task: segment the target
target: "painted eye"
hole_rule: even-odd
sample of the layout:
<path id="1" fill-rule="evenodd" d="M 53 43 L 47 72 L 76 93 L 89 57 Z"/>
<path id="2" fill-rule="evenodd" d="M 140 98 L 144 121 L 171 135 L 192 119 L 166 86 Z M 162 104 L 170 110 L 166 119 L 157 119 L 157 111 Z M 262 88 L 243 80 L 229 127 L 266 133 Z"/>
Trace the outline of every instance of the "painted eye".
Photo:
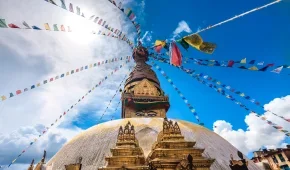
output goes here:
<path id="1" fill-rule="evenodd" d="M 136 116 L 144 116 L 144 113 L 142 112 L 138 112 L 137 111 Z"/>
<path id="2" fill-rule="evenodd" d="M 150 117 L 154 117 L 158 114 L 156 112 L 150 111 L 149 113 L 148 111 L 148 116 Z"/>

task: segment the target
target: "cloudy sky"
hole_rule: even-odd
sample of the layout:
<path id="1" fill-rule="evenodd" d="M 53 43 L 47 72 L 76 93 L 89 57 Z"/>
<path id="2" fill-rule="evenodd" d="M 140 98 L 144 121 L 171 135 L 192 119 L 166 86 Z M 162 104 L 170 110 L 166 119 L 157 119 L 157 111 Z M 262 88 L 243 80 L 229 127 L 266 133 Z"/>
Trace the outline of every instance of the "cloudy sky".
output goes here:
<path id="1" fill-rule="evenodd" d="M 26 21 L 30 26 L 35 25 L 43 29 L 45 23 L 70 26 L 74 32 L 70 33 L 16 29 L 0 29 L 0 96 L 25 88 L 74 69 L 106 59 L 131 55 L 131 49 L 125 42 L 113 38 L 89 34 L 93 30 L 105 30 L 104 28 L 74 14 L 41 0 L 28 0 L 24 3 L 17 0 L 0 0 L 0 18 L 25 28 L 21 22 Z M 125 61 L 119 61 L 86 70 L 42 86 L 0 103 L 0 165 L 7 165 L 43 131 L 46 127 L 55 122 L 56 118 L 74 104 L 104 77 Z M 247 57 L 248 60 L 254 59 L 277 65 L 290 64 L 289 49 L 285 44 L 290 44 L 290 24 L 286 22 L 290 16 L 289 1 L 283 2 L 220 27 L 201 34 L 204 39 L 217 43 L 218 47 L 213 55 L 208 55 L 191 49 L 187 52 L 182 50 L 184 56 L 225 60 L 233 59 L 237 60 Z M 195 108 L 206 127 L 221 135 L 239 149 L 246 154 L 263 147 L 271 148 L 285 146 L 289 141 L 284 135 L 229 100 L 209 88 L 190 78 L 185 74 L 170 68 L 164 64 L 160 64 L 176 85 Z M 249 0 L 238 2 L 226 0 L 222 3 L 210 0 L 200 1 L 185 0 L 169 3 L 165 0 L 155 1 L 148 1 L 142 0 L 134 1 L 122 0 L 125 7 L 131 7 L 136 13 L 137 21 L 141 23 L 143 32 L 141 36 L 143 44 L 150 45 L 157 39 L 175 39 L 243 12 L 270 2 L 266 0 L 255 2 Z M 98 121 L 112 97 L 133 63 L 130 63 L 111 76 L 69 112 L 64 118 L 59 121 L 22 156 L 9 169 L 22 170 L 34 157 L 38 162 L 42 155 L 43 149 L 48 151 L 47 156 L 51 157 L 61 146 L 75 135 L 88 128 L 100 122 L 115 118 L 120 118 L 120 109 L 115 112 L 120 95 L 116 96 L 103 119 Z M 265 107 L 279 115 L 290 118 L 290 83 L 289 78 L 290 70 L 284 69 L 281 74 L 246 71 L 226 68 L 209 68 L 187 64 L 184 66 L 205 72 L 260 101 Z M 94 15 L 99 16 L 106 20 L 109 25 L 125 32 L 132 41 L 136 37 L 136 33 L 132 25 L 119 10 L 106 0 L 88 0 L 84 1 L 76 0 L 68 0 L 66 4 L 72 3 L 80 7 L 87 17 Z M 170 98 L 171 107 L 168 113 L 168 117 L 186 120 L 196 123 L 195 119 L 178 95 L 160 74 L 156 73 L 159 77 L 163 88 Z M 290 131 L 290 124 L 241 98 L 243 103 L 260 114 L 264 114 L 270 120 Z"/>

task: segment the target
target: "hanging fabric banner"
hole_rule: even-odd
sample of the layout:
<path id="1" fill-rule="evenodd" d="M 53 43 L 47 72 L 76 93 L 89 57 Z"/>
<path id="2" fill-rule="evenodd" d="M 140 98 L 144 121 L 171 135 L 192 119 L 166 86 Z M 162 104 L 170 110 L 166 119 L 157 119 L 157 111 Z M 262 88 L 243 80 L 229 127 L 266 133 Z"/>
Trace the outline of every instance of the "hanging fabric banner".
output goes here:
<path id="1" fill-rule="evenodd" d="M 232 96 L 224 92 L 226 91 L 222 89 L 217 87 L 216 85 L 208 83 L 205 81 L 201 79 L 204 75 L 200 73 L 200 74 L 193 73 L 196 71 L 190 71 L 190 70 L 183 67 L 176 67 L 188 74 L 193 78 L 195 78 L 199 82 L 213 89 L 217 92 L 224 96 L 228 99 L 232 101 L 236 104 L 243 108 L 247 111 L 251 111 L 251 114 L 253 114 L 257 117 L 260 118 L 265 121 L 274 128 L 277 129 L 282 132 L 287 136 L 290 136 L 290 132 L 284 129 L 283 127 L 276 124 L 266 119 L 266 117 L 262 115 L 257 113 L 257 112 L 251 110 L 245 105 L 239 101 L 237 100 Z M 163 62 L 169 64 L 169 62 L 167 61 Z M 208 78 L 207 75 L 206 78 Z M 279 128 L 279 129 L 277 128 L 278 126 Z M 219 82 L 218 84 L 220 84 Z"/>
<path id="2" fill-rule="evenodd" d="M 218 86 L 225 90 L 227 90 L 238 95 L 243 98 L 260 107 L 266 111 L 270 112 L 271 113 L 276 116 L 281 118 L 288 122 L 290 122 L 290 118 L 286 118 L 282 116 L 278 115 L 270 110 L 266 110 L 260 102 L 248 95 L 246 95 L 246 93 L 240 91 L 228 85 L 224 84 L 220 81 L 204 73 L 197 73 L 196 70 L 187 69 L 183 69 L 186 70 L 188 72 L 190 71 L 192 74 L 197 75 L 203 75 L 203 78 L 214 83 Z M 166 59 L 159 57 L 157 59 L 156 55 L 151 55 L 153 58 L 158 60 L 159 61 L 167 63 L 168 61 L 168 59 Z M 184 68 L 183 66 L 182 68 Z"/>
<path id="3" fill-rule="evenodd" d="M 45 134 L 47 134 L 47 133 L 51 128 L 55 126 L 57 122 L 59 122 L 61 118 L 62 118 L 69 113 L 70 109 L 71 110 L 79 103 L 90 93 L 103 83 L 108 77 L 114 74 L 114 72 L 117 72 L 121 68 L 130 62 L 128 59 L 128 61 L 124 61 L 126 62 L 120 65 L 121 66 L 116 67 L 116 69 L 106 76 L 90 90 L 84 95 L 80 98 L 79 99 L 76 103 L 72 105 L 65 111 L 52 123 L 42 131 L 43 132 L 39 134 L 37 138 L 36 138 L 32 141 L 30 143 L 14 160 L 6 167 L 8 168 L 14 163 L 15 163 L 17 159 L 23 155 L 27 150 Z"/>
<path id="4" fill-rule="evenodd" d="M 82 11 L 81 13 L 80 7 L 76 6 L 76 14 L 74 11 L 73 5 L 71 2 L 69 5 L 69 10 L 66 9 L 65 1 L 64 0 L 60 0 L 61 2 L 61 6 L 56 5 L 58 4 L 52 3 L 53 1 L 52 2 L 48 1 L 45 0 L 45 1 L 53 4 L 63 9 L 73 13 L 84 18 L 85 18 L 85 15 Z M 134 43 L 129 40 L 128 39 L 128 44 L 133 47 Z M 103 26 L 105 25 L 102 25 L 103 27 L 110 31 L 112 31 L 112 30 L 105 27 Z M 1 27 L 1 23 L 0 21 L 0 25 Z M 82 15 L 79 14 L 83 13 L 82 14 Z M 90 18 L 89 19 L 90 21 Z"/>
<path id="5" fill-rule="evenodd" d="M 204 126 L 204 123 L 201 122 L 198 115 L 196 111 L 193 107 L 188 101 L 188 99 L 186 99 L 179 89 L 174 84 L 171 78 L 169 78 L 165 72 L 155 63 L 152 61 L 151 61 L 153 68 L 154 66 L 169 83 L 179 95 L 186 105 L 194 115 L 196 119 L 199 124 L 200 125 Z"/>
<path id="6" fill-rule="evenodd" d="M 75 74 L 84 70 L 92 68 L 105 64 L 107 64 L 107 60 L 103 60 L 96 63 L 91 64 L 81 67 L 78 68 L 73 70 L 67 71 L 62 74 L 52 77 L 49 79 L 42 81 L 44 82 L 39 83 L 36 85 L 31 85 L 31 87 L 25 88 L 21 88 L 25 90 L 16 90 L 15 93 L 17 95 L 21 94 L 22 92 L 26 92 L 42 85 L 44 85 L 48 83 L 50 83 L 61 78 L 67 77 L 68 76 L 72 74 Z M 118 58 L 108 59 L 112 62 L 109 63 L 111 63 L 123 60 L 130 61 L 131 57 L 132 56 L 125 56 L 127 57 L 122 57 Z M 7 96 L 10 98 L 15 97 L 14 92 L 11 92 L 10 95 L 4 95 L 1 96 L 0 101 L 2 101 L 2 102 L 8 99 L 8 97 Z"/>

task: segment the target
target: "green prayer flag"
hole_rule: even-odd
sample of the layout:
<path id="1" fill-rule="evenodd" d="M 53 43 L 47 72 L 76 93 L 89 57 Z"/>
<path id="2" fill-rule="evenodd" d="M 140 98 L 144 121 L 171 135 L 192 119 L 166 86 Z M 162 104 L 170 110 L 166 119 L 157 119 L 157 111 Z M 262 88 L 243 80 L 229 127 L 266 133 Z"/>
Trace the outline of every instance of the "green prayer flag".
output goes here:
<path id="1" fill-rule="evenodd" d="M 0 27 L 3 28 L 8 28 L 6 24 L 5 19 L 0 19 Z"/>
<path id="2" fill-rule="evenodd" d="M 181 39 L 181 40 L 176 41 L 181 44 L 181 45 L 186 51 L 189 47 L 189 44 L 185 41 L 183 40 L 185 39 Z"/>

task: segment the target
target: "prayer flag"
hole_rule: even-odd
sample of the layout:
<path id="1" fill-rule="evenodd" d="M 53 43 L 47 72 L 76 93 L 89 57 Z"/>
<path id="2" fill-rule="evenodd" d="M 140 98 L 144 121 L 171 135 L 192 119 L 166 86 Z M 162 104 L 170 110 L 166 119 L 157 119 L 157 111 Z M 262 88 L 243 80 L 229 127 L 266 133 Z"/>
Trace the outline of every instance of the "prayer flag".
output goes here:
<path id="1" fill-rule="evenodd" d="M 20 28 L 16 25 L 11 23 L 12 24 L 8 24 L 9 27 L 12 28 Z"/>
<path id="2" fill-rule="evenodd" d="M 274 64 L 272 63 L 270 64 L 266 65 L 268 66 L 274 66 Z"/>
<path id="3" fill-rule="evenodd" d="M 69 6 L 69 11 L 73 13 L 74 13 L 73 6 L 73 4 L 71 2 Z"/>
<path id="4" fill-rule="evenodd" d="M 130 20 L 132 21 L 136 19 L 136 17 L 134 13 L 132 13 L 129 17 Z"/>
<path id="5" fill-rule="evenodd" d="M 100 17 L 96 17 L 94 20 L 95 23 L 97 23 L 97 22 L 99 18 Z"/>
<path id="6" fill-rule="evenodd" d="M 55 25 L 54 23 L 53 28 L 54 26 L 54 31 L 59 31 L 56 23 Z"/>
<path id="7" fill-rule="evenodd" d="M 254 71 L 260 70 L 255 66 L 251 67 L 247 69 Z"/>
<path id="8" fill-rule="evenodd" d="M 256 65 L 263 65 L 264 64 L 264 60 L 263 62 L 260 62 Z"/>
<path id="9" fill-rule="evenodd" d="M 38 30 L 42 30 L 40 28 L 36 26 L 32 26 L 33 29 Z"/>
<path id="10" fill-rule="evenodd" d="M 45 29 L 50 31 L 51 30 L 48 23 L 45 23 L 44 25 Z"/>
<path id="11" fill-rule="evenodd" d="M 179 40 L 176 42 L 180 43 L 182 47 L 186 50 L 189 48 L 189 44 L 183 39 Z"/>
<path id="12" fill-rule="evenodd" d="M 284 66 L 279 67 L 271 71 L 272 72 L 273 72 L 278 74 L 282 71 L 283 67 Z"/>
<path id="13" fill-rule="evenodd" d="M 244 66 L 241 66 L 237 68 L 244 69 L 248 69 Z"/>
<path id="14" fill-rule="evenodd" d="M 181 55 L 180 51 L 175 42 L 172 42 L 170 46 L 170 63 L 176 66 L 180 66 L 182 62 L 182 53 Z"/>
<path id="15" fill-rule="evenodd" d="M 21 90 L 17 90 L 16 93 L 17 95 L 21 94 Z"/>
<path id="16" fill-rule="evenodd" d="M 24 20 L 22 24 L 27 28 L 25 29 L 31 29 L 31 28 Z"/>
<path id="17" fill-rule="evenodd" d="M 106 23 L 106 22 L 105 20 L 102 25 L 103 27 Z"/>
<path id="18" fill-rule="evenodd" d="M 100 19 L 98 23 L 100 25 L 102 23 L 102 19 Z"/>
<path id="19" fill-rule="evenodd" d="M 232 60 L 231 59 L 228 63 L 227 67 L 232 67 L 234 65 L 234 61 Z"/>
<path id="20" fill-rule="evenodd" d="M 8 28 L 6 24 L 6 23 L 5 19 L 0 19 L 0 28 Z"/>
<path id="21" fill-rule="evenodd" d="M 3 101 L 7 99 L 6 96 L 1 96 L 1 100 Z"/>
<path id="22" fill-rule="evenodd" d="M 65 33 L 65 29 L 64 25 L 61 25 L 61 31 L 64 31 Z"/>
<path id="23" fill-rule="evenodd" d="M 261 71 L 266 71 L 269 66 L 266 66 L 260 69 L 258 70 Z"/>
<path id="24" fill-rule="evenodd" d="M 66 6 L 64 1 L 66 0 L 60 0 L 61 2 L 61 7 L 64 9 L 66 9 Z"/>
<path id="25" fill-rule="evenodd" d="M 57 6 L 57 5 L 53 0 L 49 0 L 47 1 Z"/>
<path id="26" fill-rule="evenodd" d="M 13 93 L 10 93 L 10 98 L 14 96 Z"/>
<path id="27" fill-rule="evenodd" d="M 188 36 L 183 38 L 188 44 L 197 49 L 199 49 L 199 47 L 203 42 L 202 38 L 197 34 L 193 34 L 195 35 Z"/>
<path id="28" fill-rule="evenodd" d="M 92 20 L 95 16 L 96 15 L 92 15 L 89 19 L 90 20 Z"/>
<path id="29" fill-rule="evenodd" d="M 246 64 L 246 58 L 245 58 L 241 60 L 240 63 L 242 64 Z"/>
<path id="30" fill-rule="evenodd" d="M 80 7 L 77 6 L 76 8 L 77 12 L 77 15 L 80 15 Z"/>
<path id="31" fill-rule="evenodd" d="M 255 62 L 255 60 L 252 60 L 248 63 L 250 64 L 254 64 Z"/>
<path id="32" fill-rule="evenodd" d="M 199 50 L 205 53 L 212 54 L 214 51 L 216 47 L 216 44 L 208 42 L 204 42 L 200 45 Z"/>

